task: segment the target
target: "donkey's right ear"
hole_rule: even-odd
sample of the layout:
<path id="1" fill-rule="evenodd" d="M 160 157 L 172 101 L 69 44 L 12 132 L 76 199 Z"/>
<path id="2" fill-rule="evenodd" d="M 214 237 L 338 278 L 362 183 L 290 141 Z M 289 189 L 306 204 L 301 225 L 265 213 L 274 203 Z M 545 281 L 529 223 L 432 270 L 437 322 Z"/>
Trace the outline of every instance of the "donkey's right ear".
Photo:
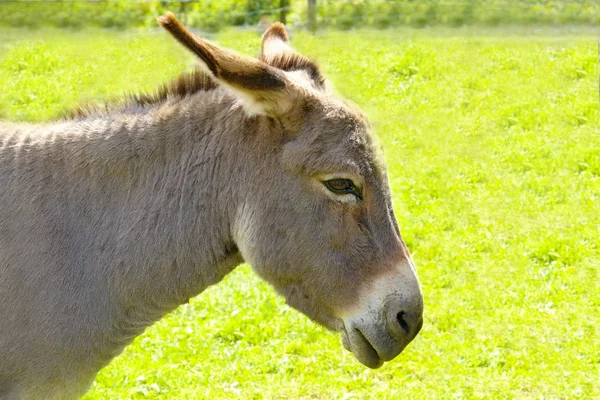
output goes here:
<path id="1" fill-rule="evenodd" d="M 289 115 L 293 106 L 299 104 L 299 100 L 303 93 L 301 89 L 288 79 L 285 72 L 256 59 L 240 55 L 220 48 L 203 39 L 196 37 L 183 26 L 171 12 L 158 18 L 158 22 L 164 28 L 177 40 L 200 58 L 203 69 L 218 83 L 230 89 L 241 100 L 245 110 L 250 114 L 263 114 L 279 118 L 283 118 Z"/>
<path id="2" fill-rule="evenodd" d="M 296 71 L 303 71 L 307 73 L 314 88 L 321 90 L 325 90 L 325 79 L 320 69 L 316 63 L 308 58 L 300 54 L 295 52 L 289 44 L 289 39 L 288 34 L 283 24 L 276 22 L 263 34 L 262 39 L 261 51 L 259 59 L 269 65 L 278 69 L 289 72 Z"/>
<path id="3" fill-rule="evenodd" d="M 292 54 L 294 53 L 293 49 L 289 46 L 289 37 L 286 28 L 282 23 L 276 22 L 270 28 L 266 30 L 262 37 L 260 60 L 267 62 L 273 58 L 287 54 Z"/>

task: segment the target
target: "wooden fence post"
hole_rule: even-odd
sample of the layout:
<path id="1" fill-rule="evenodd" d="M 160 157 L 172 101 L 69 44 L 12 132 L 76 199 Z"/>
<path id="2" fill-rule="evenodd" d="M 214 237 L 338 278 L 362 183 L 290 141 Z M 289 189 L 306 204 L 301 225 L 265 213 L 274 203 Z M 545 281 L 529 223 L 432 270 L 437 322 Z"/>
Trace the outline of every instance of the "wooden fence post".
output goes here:
<path id="1" fill-rule="evenodd" d="M 308 0 L 308 7 L 307 11 L 308 17 L 308 28 L 310 32 L 314 34 L 316 31 L 316 13 L 317 9 L 316 4 L 316 0 Z"/>
<path id="2" fill-rule="evenodd" d="M 287 24 L 286 17 L 288 11 L 287 6 L 288 8 L 288 0 L 280 0 L 280 22 L 284 24 L 285 26 L 286 22 Z"/>

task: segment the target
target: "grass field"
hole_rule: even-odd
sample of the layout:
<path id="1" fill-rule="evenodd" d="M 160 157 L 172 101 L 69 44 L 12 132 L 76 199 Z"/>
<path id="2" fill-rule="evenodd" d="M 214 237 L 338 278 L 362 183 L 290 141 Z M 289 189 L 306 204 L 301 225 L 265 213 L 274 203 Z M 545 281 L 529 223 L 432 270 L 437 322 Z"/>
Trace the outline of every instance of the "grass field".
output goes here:
<path id="1" fill-rule="evenodd" d="M 419 337 L 394 361 L 375 371 L 364 368 L 341 346 L 340 339 L 291 309 L 244 266 L 157 324 L 101 372 L 86 399 L 311 398 L 367 399 L 510 398 L 537 399 L 600 398 L 600 123 L 596 37 L 589 33 L 505 30 L 444 30 L 325 32 L 314 38 L 301 33 L 292 37 L 295 47 L 317 59 L 341 92 L 367 111 L 383 144 L 389 167 L 395 208 L 404 237 L 416 261 L 425 296 L 425 325 Z M 94 32 L 33 34 L 4 30 L 0 32 L 0 119 L 38 121 L 54 117 L 82 100 L 93 100 L 153 87 L 193 63 L 183 50 L 162 34 Z M 245 53 L 256 54 L 260 42 L 257 34 L 228 31 L 215 36 L 216 41 Z"/>

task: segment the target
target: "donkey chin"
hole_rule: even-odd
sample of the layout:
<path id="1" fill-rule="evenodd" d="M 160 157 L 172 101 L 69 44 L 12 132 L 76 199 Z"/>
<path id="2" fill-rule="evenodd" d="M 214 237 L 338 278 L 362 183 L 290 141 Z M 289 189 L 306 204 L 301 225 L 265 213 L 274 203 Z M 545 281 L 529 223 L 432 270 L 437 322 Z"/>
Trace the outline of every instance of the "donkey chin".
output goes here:
<path id="1" fill-rule="evenodd" d="M 342 333 L 342 343 L 347 350 L 353 353 L 357 360 L 366 366 L 375 369 L 398 356 L 417 335 L 423 326 L 423 296 L 416 277 L 414 266 L 409 262 L 392 275 L 386 274 L 365 285 L 364 289 L 359 296 L 360 302 L 354 310 L 339 317 L 309 296 L 298 283 L 278 290 L 286 299 L 286 304 L 305 314 L 312 320 L 330 330 Z"/>

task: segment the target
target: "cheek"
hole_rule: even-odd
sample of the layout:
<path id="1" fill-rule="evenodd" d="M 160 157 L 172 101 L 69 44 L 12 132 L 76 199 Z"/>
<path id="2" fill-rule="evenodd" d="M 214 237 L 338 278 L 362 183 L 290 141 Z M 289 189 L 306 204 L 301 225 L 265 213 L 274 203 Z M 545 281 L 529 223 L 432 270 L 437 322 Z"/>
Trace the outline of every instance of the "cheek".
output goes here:
<path id="1" fill-rule="evenodd" d="M 356 249 L 363 249 L 369 245 L 371 236 L 365 220 L 362 209 L 348 205 L 337 206 L 335 210 L 330 210 L 328 219 L 326 222 L 327 226 L 323 229 L 328 233 L 328 241 L 332 250 L 345 252 L 349 252 L 348 256 L 352 255 Z"/>
<path id="2" fill-rule="evenodd" d="M 302 280 L 312 268 L 315 261 L 321 259 L 327 247 L 327 237 L 332 235 L 329 229 L 337 224 L 331 222 L 325 204 L 301 193 L 297 193 L 295 197 L 291 196 L 282 201 L 272 205 L 262 204 L 259 217 L 254 222 L 256 229 L 253 229 L 249 239 L 253 246 L 253 260 L 247 259 L 250 263 L 254 262 L 256 271 L 270 274 L 271 280 Z"/>

